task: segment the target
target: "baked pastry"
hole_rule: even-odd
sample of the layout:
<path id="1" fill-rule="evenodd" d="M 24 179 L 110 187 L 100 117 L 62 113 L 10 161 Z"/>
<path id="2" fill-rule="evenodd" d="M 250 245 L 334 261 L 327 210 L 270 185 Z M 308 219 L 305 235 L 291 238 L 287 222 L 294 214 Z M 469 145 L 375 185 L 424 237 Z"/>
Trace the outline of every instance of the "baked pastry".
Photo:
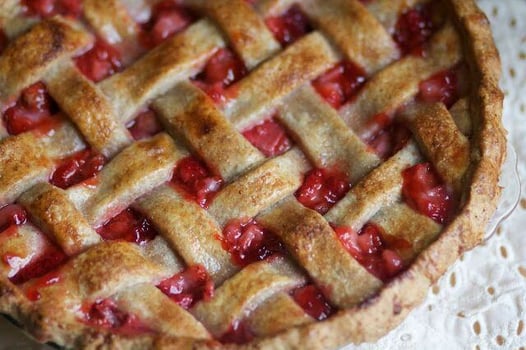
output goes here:
<path id="1" fill-rule="evenodd" d="M 479 243 L 500 193 L 497 181 L 504 153 L 504 134 L 500 121 L 502 95 L 497 85 L 500 66 L 487 21 L 472 0 L 421 1 L 417 0 L 228 0 L 134 1 L 126 0 L 7 0 L 0 3 L 0 105 L 2 109 L 0 144 L 0 309 L 39 339 L 68 347 L 107 348 L 190 348 L 194 347 L 297 348 L 334 348 L 350 342 L 373 341 L 398 324 L 424 297 L 428 288 L 461 253 Z"/>

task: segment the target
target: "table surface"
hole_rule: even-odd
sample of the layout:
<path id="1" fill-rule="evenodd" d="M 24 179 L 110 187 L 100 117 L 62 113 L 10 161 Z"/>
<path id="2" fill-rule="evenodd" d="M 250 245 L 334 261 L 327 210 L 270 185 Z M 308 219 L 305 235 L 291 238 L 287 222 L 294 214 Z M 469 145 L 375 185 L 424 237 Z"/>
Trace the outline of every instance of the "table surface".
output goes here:
<path id="1" fill-rule="evenodd" d="M 487 243 L 464 255 L 431 290 L 425 302 L 418 308 L 395 330 L 383 338 L 376 344 L 364 344 L 358 347 L 350 346 L 345 349 L 435 349 L 439 346 L 448 345 L 448 350 L 461 349 L 495 349 L 499 348 L 516 349 L 526 344 L 525 316 L 526 304 L 526 248 L 526 236 L 521 233 L 526 225 L 526 199 L 521 199 L 520 205 L 499 227 L 496 234 Z M 526 117 L 526 0 L 479 0 L 479 4 L 485 11 L 491 21 L 497 45 L 501 53 L 503 68 L 503 78 L 501 84 L 506 96 L 504 107 L 504 123 L 509 133 L 509 140 L 518 153 L 518 170 L 522 183 L 526 185 L 526 123 L 516 123 Z M 37 344 L 28 338 L 18 329 L 0 317 L 0 350 L 15 349 L 27 350 L 48 349 L 52 348 Z"/>

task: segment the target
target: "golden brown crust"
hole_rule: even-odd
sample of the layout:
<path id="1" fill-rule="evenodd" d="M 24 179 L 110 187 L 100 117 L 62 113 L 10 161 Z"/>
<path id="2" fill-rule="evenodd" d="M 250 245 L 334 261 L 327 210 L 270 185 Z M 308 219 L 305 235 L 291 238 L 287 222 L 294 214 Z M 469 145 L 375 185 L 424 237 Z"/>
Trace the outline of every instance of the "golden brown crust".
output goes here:
<path id="1" fill-rule="evenodd" d="M 382 288 L 377 296 L 361 304 L 343 311 L 323 322 L 311 323 L 289 329 L 275 336 L 264 337 L 242 346 L 225 346 L 225 348 L 266 349 L 281 348 L 285 349 L 300 348 L 322 349 L 339 347 L 350 342 L 358 343 L 375 340 L 400 323 L 412 309 L 422 301 L 431 283 L 437 280 L 461 253 L 475 246 L 483 238 L 484 226 L 494 211 L 500 192 L 497 182 L 505 151 L 505 137 L 500 120 L 502 105 L 502 94 L 498 87 L 500 68 L 498 54 L 492 42 L 487 20 L 472 0 L 445 0 L 453 15 L 456 29 L 463 34 L 463 52 L 472 76 L 477 82 L 469 99 L 469 108 L 472 116 L 470 166 L 467 170 L 465 191 L 461 213 L 443 230 L 438 239 L 419 255 L 409 269 Z M 43 303 L 31 304 L 8 279 L 0 275 L 0 311 L 23 323 L 26 328 L 41 341 L 52 340 L 65 346 L 104 349 L 129 349 L 152 348 L 165 349 L 216 348 L 221 346 L 217 342 L 180 338 L 169 335 L 129 337 L 94 330 L 72 320 L 56 306 L 70 300 L 63 296 L 65 290 L 77 291 L 78 296 L 92 300 L 117 293 L 131 285 L 154 283 L 167 276 L 167 271 L 158 264 L 144 257 L 142 250 L 125 243 L 105 243 L 94 247 L 70 261 L 64 269 L 65 283 L 45 289 L 55 297 L 43 298 Z M 289 278 L 292 272 L 276 269 L 277 285 L 286 289 L 298 283 L 299 279 Z M 258 114 L 259 109 L 245 113 L 247 107 L 241 106 L 239 110 L 225 114 L 232 116 L 236 127 L 243 125 L 243 115 Z M 161 136 L 152 147 L 158 150 L 173 147 L 172 143 Z M 157 93 L 165 88 L 161 74 L 151 84 Z M 284 177 L 289 194 L 299 181 Z M 323 66 L 332 62 L 333 54 L 327 54 L 319 63 Z M 131 97 L 135 105 L 145 101 L 149 95 Z M 257 298 L 260 288 L 249 289 L 251 294 L 246 300 Z M 128 106 L 121 105 L 117 110 L 124 111 L 124 119 L 129 118 Z M 285 82 L 303 82 L 303 77 L 295 76 Z M 161 162 L 173 164 L 175 159 L 161 157 Z M 34 65 L 40 69 L 48 64 L 47 59 Z M 10 96 L 19 90 L 7 88 L 5 96 Z M 138 174 L 133 181 L 140 181 L 148 177 Z M 225 326 L 211 320 L 212 328 Z M 275 99 L 274 95 L 269 93 L 264 99 Z M 11 138 L 0 143 L 12 142 L 18 138 Z M 118 189 L 120 185 L 111 183 L 110 187 Z M 215 217 L 223 215 L 217 208 Z M 308 237 L 310 230 L 299 238 Z M 262 262 L 263 270 L 270 268 Z M 46 160 L 44 156 L 34 162 Z M 167 173 L 163 173 L 162 178 L 168 178 Z M 123 190 L 127 197 L 129 190 Z M 255 264 L 248 267 L 255 269 Z"/>

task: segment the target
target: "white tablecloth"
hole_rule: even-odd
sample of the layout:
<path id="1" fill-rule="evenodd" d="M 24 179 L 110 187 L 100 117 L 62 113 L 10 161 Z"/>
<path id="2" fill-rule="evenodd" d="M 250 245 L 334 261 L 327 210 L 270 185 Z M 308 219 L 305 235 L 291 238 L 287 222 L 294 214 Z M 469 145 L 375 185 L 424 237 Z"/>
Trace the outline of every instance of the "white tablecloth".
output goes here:
<path id="1" fill-rule="evenodd" d="M 526 200 L 525 198 L 511 216 L 502 223 L 494 236 L 485 244 L 468 253 L 456 264 L 449 271 L 429 293 L 427 300 L 404 321 L 402 325 L 374 345 L 364 344 L 358 349 L 440 349 L 447 345 L 447 350 L 466 349 L 516 349 L 526 345 L 526 239 Z M 479 0 L 480 5 L 486 12 L 492 24 L 497 44 L 501 53 L 503 68 L 502 86 L 506 94 L 504 109 L 504 122 L 509 134 L 509 139 L 517 152 L 519 161 L 518 169 L 522 182 L 526 185 L 526 0 Z M 44 349 L 28 339 L 17 329 L 0 318 L 0 350 L 15 349 Z M 508 200 L 512 201 L 513 193 L 509 193 Z"/>

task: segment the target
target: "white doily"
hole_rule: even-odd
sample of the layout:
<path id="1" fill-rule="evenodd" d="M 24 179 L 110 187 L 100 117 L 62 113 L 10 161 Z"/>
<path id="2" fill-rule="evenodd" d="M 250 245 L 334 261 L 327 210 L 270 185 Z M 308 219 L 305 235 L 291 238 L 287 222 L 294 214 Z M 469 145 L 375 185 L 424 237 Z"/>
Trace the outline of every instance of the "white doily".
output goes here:
<path id="1" fill-rule="evenodd" d="M 487 243 L 464 255 L 431 290 L 425 302 L 418 308 L 397 328 L 374 345 L 366 344 L 356 347 L 346 347 L 346 350 L 355 349 L 363 350 L 436 349 L 456 350 L 465 349 L 526 349 L 526 235 L 522 231 L 526 226 L 526 199 L 522 199 L 521 204 L 499 227 L 496 233 Z M 502 86 L 506 95 L 504 106 L 504 123 L 509 133 L 509 139 L 517 152 L 519 161 L 518 169 L 522 183 L 526 185 L 526 0 L 480 0 L 479 4 L 487 14 L 492 24 L 496 42 L 501 54 L 503 69 Z M 0 318 L 0 350 L 15 349 L 50 349 L 32 342 L 19 331 Z M 510 192 L 505 199 L 508 203 L 514 200 L 516 193 Z M 513 190 L 513 184 L 504 184 Z M 504 182 L 511 181 L 505 175 Z"/>

